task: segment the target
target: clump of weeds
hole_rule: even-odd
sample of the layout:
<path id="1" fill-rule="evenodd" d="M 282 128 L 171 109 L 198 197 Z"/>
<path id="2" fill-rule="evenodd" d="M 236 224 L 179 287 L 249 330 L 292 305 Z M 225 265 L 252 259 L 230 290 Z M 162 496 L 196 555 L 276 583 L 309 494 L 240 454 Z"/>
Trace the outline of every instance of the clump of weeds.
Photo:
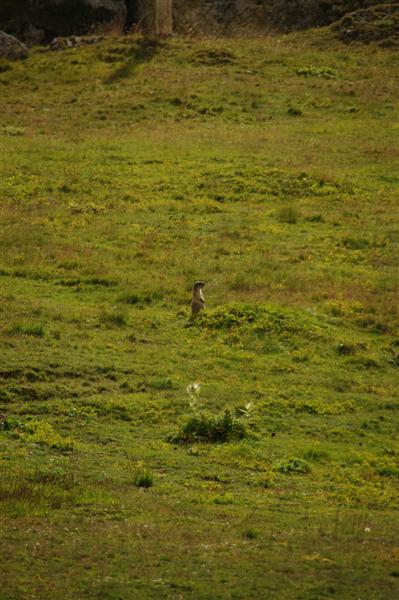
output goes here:
<path id="1" fill-rule="evenodd" d="M 146 467 L 142 461 L 139 461 L 133 470 L 133 485 L 139 488 L 149 488 L 153 486 L 154 482 L 154 477 L 152 471 Z"/>
<path id="2" fill-rule="evenodd" d="M 245 438 L 248 434 L 248 430 L 247 423 L 252 416 L 252 407 L 251 403 L 247 403 L 244 407 L 237 407 L 235 414 L 228 409 L 216 415 L 200 410 L 198 406 L 198 396 L 200 392 L 200 383 L 195 383 L 188 386 L 186 389 L 190 399 L 189 404 L 192 413 L 182 425 L 176 434 L 170 436 L 170 442 L 187 444 L 195 442 L 221 443 Z"/>

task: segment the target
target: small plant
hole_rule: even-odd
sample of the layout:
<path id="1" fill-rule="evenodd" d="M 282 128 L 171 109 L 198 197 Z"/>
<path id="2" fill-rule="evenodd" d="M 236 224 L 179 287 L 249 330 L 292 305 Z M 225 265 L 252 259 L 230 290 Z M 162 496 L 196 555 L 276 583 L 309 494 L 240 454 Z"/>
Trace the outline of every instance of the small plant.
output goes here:
<path id="1" fill-rule="evenodd" d="M 277 213 L 277 217 L 280 222 L 283 223 L 292 224 L 296 224 L 298 221 L 300 217 L 300 213 L 299 212 L 295 207 L 290 206 L 282 209 Z"/>
<path id="2" fill-rule="evenodd" d="M 176 443 L 193 443 L 198 441 L 202 442 L 221 443 L 235 439 L 241 439 L 247 436 L 247 428 L 243 421 L 252 418 L 253 412 L 252 403 L 248 403 L 242 407 L 238 407 L 234 414 L 228 409 L 218 415 L 212 415 L 198 410 L 198 397 L 200 393 L 201 387 L 198 381 L 188 385 L 186 389 L 189 399 L 189 406 L 192 413 L 176 434 L 169 437 L 169 441 Z"/>
<path id="3" fill-rule="evenodd" d="M 151 383 L 151 387 L 156 390 L 169 390 L 174 389 L 174 383 L 172 379 L 168 377 L 161 377 L 154 379 Z"/>
<path id="4" fill-rule="evenodd" d="M 193 411 L 197 410 L 197 407 L 198 397 L 200 393 L 201 387 L 199 383 L 198 382 L 194 382 L 194 383 L 188 385 L 186 389 L 190 399 L 189 402 L 190 409 Z"/>
<path id="5" fill-rule="evenodd" d="M 299 116 L 303 114 L 301 109 L 297 107 L 290 106 L 287 111 L 288 114 L 292 116 Z"/>
<path id="6" fill-rule="evenodd" d="M 330 456 L 328 451 L 322 448 L 314 447 L 310 447 L 304 451 L 304 457 L 308 460 L 315 462 L 323 462 L 329 460 Z"/>
<path id="7" fill-rule="evenodd" d="M 177 434 L 171 438 L 171 441 L 178 443 L 192 443 L 198 441 L 202 442 L 221 443 L 237 439 L 243 439 L 247 434 L 247 430 L 243 422 L 232 414 L 227 408 L 222 414 L 216 416 L 204 413 L 191 415 Z"/>
<path id="8" fill-rule="evenodd" d="M 397 479 L 399 479 L 399 466 L 394 462 L 384 462 L 386 463 L 378 464 L 376 467 L 376 472 L 380 475 L 386 477 L 391 477 Z"/>
<path id="9" fill-rule="evenodd" d="M 234 503 L 234 498 L 232 494 L 228 493 L 224 493 L 222 494 L 218 494 L 212 497 L 212 501 L 214 504 L 223 505 L 229 505 Z"/>
<path id="10" fill-rule="evenodd" d="M 100 315 L 99 322 L 108 326 L 124 327 L 127 323 L 126 316 L 120 311 L 113 310 L 109 312 L 104 312 Z"/>
<path id="11" fill-rule="evenodd" d="M 11 335 L 25 335 L 37 337 L 43 337 L 45 333 L 42 325 L 36 324 L 29 324 L 25 325 L 19 324 L 15 324 L 8 329 L 8 333 Z"/>
<path id="12" fill-rule="evenodd" d="M 353 250 L 365 250 L 369 248 L 370 247 L 370 243 L 369 239 L 361 238 L 346 237 L 340 241 L 339 244 L 340 245 L 348 249 Z"/>
<path id="13" fill-rule="evenodd" d="M 154 480 L 152 472 L 148 469 L 144 467 L 143 463 L 139 463 L 133 478 L 133 483 L 136 487 L 143 488 L 149 488 L 153 486 Z"/>
<path id="14" fill-rule="evenodd" d="M 252 402 L 247 402 L 244 406 L 238 407 L 236 409 L 236 416 L 239 418 L 244 418 L 249 420 L 253 418 L 254 412 L 254 408 Z"/>
<path id="15" fill-rule="evenodd" d="M 296 69 L 296 74 L 300 76 L 309 77 L 317 77 L 327 79 L 333 79 L 337 78 L 337 72 L 333 68 L 325 66 L 318 67 L 312 65 L 303 67 Z"/>
<path id="16" fill-rule="evenodd" d="M 278 472 L 286 474 L 306 474 L 310 472 L 311 468 L 310 464 L 306 461 L 302 459 L 298 458 L 292 458 L 285 461 L 281 461 L 281 462 L 277 464 L 275 468 Z"/>
<path id="17" fill-rule="evenodd" d="M 255 528 L 251 528 L 253 527 L 249 528 L 244 532 L 244 537 L 250 540 L 253 540 L 258 538 L 259 536 L 259 531 Z"/>

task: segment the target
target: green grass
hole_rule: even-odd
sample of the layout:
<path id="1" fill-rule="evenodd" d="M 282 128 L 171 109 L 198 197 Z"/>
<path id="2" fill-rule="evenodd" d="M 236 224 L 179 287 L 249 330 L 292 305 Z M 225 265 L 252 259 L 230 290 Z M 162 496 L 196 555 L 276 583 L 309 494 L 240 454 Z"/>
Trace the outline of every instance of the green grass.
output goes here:
<path id="1" fill-rule="evenodd" d="M 133 37 L 107 39 L 96 46 L 56 52 L 35 49 L 27 61 L 0 68 L 2 107 L 0 118 L 0 209 L 2 225 L 0 246 L 0 469 L 2 600 L 101 598 L 219 598 L 344 599 L 396 597 L 398 589 L 398 323 L 398 151 L 397 56 L 389 50 L 341 46 L 322 31 L 260 39 L 196 40 L 171 39 L 156 45 Z M 206 280 L 207 311 L 192 322 L 189 317 L 190 289 L 195 279 Z"/>

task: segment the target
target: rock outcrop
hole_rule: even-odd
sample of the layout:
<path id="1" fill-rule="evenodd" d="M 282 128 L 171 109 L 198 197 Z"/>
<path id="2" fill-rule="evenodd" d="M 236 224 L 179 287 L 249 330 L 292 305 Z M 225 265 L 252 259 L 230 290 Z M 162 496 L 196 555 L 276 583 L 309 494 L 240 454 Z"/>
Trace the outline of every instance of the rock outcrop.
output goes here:
<path id="1" fill-rule="evenodd" d="M 25 59 L 28 55 L 28 48 L 15 37 L 4 32 L 0 30 L 0 57 L 10 60 L 16 60 Z"/>
<path id="2" fill-rule="evenodd" d="M 34 31 L 33 44 L 38 40 L 48 42 L 58 36 L 83 35 L 95 28 L 101 27 L 105 29 L 122 30 L 126 21 L 127 9 L 125 0 L 17 0 L 1 0 L 0 5 L 0 23 L 2 28 L 28 42 L 32 40 L 32 31 Z"/>
<path id="3" fill-rule="evenodd" d="M 328 25 L 340 18 L 348 12 L 365 7 L 376 2 L 376 0 L 288 0 L 264 0 L 265 14 L 265 18 L 273 29 L 284 32 Z"/>
<path id="4" fill-rule="evenodd" d="M 355 41 L 365 43 L 375 42 L 384 47 L 399 47 L 399 3 L 397 4 L 383 4 L 349 13 L 331 27 L 338 37 L 345 42 L 351 42 Z"/>

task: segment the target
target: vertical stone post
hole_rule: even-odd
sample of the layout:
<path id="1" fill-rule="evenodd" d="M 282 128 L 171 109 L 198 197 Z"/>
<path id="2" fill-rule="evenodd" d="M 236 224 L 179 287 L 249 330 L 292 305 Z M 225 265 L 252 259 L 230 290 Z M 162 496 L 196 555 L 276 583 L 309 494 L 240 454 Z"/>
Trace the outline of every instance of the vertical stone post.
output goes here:
<path id="1" fill-rule="evenodd" d="M 171 35 L 173 31 L 173 25 L 172 10 L 173 0 L 155 0 L 155 31 L 157 35 Z"/>

